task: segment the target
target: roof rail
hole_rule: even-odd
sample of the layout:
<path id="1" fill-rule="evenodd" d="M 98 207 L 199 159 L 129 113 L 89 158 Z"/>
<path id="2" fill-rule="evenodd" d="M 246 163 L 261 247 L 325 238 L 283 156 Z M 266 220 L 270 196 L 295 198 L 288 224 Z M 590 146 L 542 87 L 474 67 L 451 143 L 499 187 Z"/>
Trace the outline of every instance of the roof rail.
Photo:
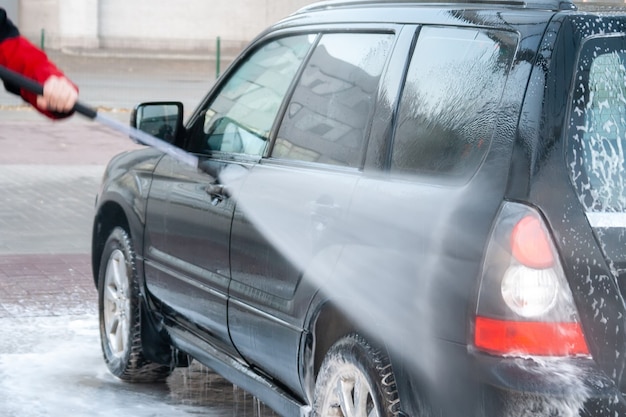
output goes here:
<path id="1" fill-rule="evenodd" d="M 473 4 L 494 5 L 515 6 L 523 8 L 551 10 L 577 10 L 577 7 L 573 0 L 390 0 L 327 0 L 311 4 L 298 10 L 295 14 L 332 8 L 359 6 L 376 5 L 384 6 L 385 5 L 396 4 L 398 5 L 411 3 L 416 4 Z"/>

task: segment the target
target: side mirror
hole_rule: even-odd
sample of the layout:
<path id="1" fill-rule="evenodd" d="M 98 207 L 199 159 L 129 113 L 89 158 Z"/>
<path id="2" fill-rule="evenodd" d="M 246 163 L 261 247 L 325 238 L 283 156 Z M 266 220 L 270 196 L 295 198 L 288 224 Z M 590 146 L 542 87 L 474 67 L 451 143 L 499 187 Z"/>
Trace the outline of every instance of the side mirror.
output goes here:
<path id="1" fill-rule="evenodd" d="M 183 122 L 183 104 L 180 102 L 148 102 L 137 105 L 133 110 L 131 116 L 130 125 L 135 128 L 150 134 L 169 143 L 175 144 L 178 135 L 182 128 Z"/>

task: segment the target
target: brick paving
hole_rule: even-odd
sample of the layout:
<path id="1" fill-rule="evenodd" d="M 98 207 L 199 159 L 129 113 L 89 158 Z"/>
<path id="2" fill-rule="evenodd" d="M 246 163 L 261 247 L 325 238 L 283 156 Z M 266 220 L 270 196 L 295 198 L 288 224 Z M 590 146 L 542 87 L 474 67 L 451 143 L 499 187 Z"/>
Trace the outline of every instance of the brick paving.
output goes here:
<path id="1" fill-rule="evenodd" d="M 94 360 L 102 367 L 97 339 L 97 295 L 91 272 L 90 239 L 94 200 L 106 162 L 120 152 L 139 147 L 126 137 L 76 115 L 67 121 L 51 122 L 4 93 L 0 84 L 0 332 L 0 359 L 2 380 L 9 386 L 18 381 L 17 391 L 0 391 L 0 414 L 17 417 L 74 415 L 92 415 L 91 407 L 98 407 L 99 415 L 107 415 L 103 409 L 115 403 L 110 415 L 131 415 L 137 400 L 137 388 L 102 382 L 89 368 L 80 382 L 73 380 L 73 370 L 54 368 L 58 375 L 50 376 L 51 386 L 38 375 L 6 372 L 7 364 L 35 352 L 44 363 L 51 356 L 58 359 L 58 347 L 85 344 L 80 358 L 71 357 L 68 362 Z M 59 55 L 52 57 L 81 85 L 81 94 L 103 100 L 87 104 L 95 104 L 110 117 L 127 122 L 130 115 L 127 104 L 154 99 L 145 95 L 147 90 L 168 87 L 186 102 L 206 93 L 208 83 L 195 82 L 208 72 L 204 63 L 185 63 L 127 60 L 81 59 Z M 199 407 L 169 415 L 188 415 L 206 411 L 206 415 L 275 416 L 270 410 L 251 396 L 194 362 L 192 368 L 176 370 L 168 383 L 168 394 L 164 400 L 159 389 L 146 400 Z M 49 393 L 47 398 L 84 397 L 85 406 L 55 414 L 40 398 L 41 390 Z M 67 326 L 73 323 L 87 323 L 88 331 L 82 328 L 80 336 Z M 143 89 L 127 82 L 131 72 L 134 80 L 142 80 Z M 41 362 L 29 360 L 25 367 L 38 367 Z M 35 407 L 46 407 L 44 415 L 32 412 Z M 186 71 L 190 71 L 190 78 L 176 82 Z M 93 393 L 85 390 L 84 386 L 93 387 Z M 89 83 L 99 88 L 90 90 Z M 23 385 L 34 388 L 20 390 Z"/>
<path id="2" fill-rule="evenodd" d="M 95 314 L 97 296 L 91 272 L 90 239 L 94 202 L 105 165 L 111 157 L 120 152 L 139 147 L 129 139 L 87 120 L 76 117 L 66 121 L 52 122 L 32 111 L 0 111 L 0 319 L 68 315 Z"/>
<path id="3" fill-rule="evenodd" d="M 139 147 L 128 138 L 106 127 L 77 115 L 66 120 L 52 121 L 38 114 L 16 97 L 5 93 L 0 89 L 0 319 L 95 314 L 97 296 L 91 272 L 90 239 L 94 201 L 105 165 L 115 154 Z M 145 85 L 159 86 L 176 71 L 198 79 L 208 72 L 205 62 L 157 62 L 152 60 L 114 59 L 70 56 L 52 52 L 51 58 L 81 85 L 81 101 L 101 96 L 103 91 L 111 90 L 111 98 L 103 101 L 115 110 L 98 108 L 110 117 L 127 123 L 130 111 L 128 104 L 144 101 L 147 88 L 133 89 L 134 83 L 143 79 Z M 130 75 L 131 80 L 124 84 Z"/>
<path id="4" fill-rule="evenodd" d="M 106 163 L 115 155 L 123 151 L 138 148 L 129 138 L 106 127 L 77 115 L 65 120 L 52 121 L 40 115 L 16 97 L 4 92 L 0 85 L 0 319 L 70 315 L 95 314 L 97 296 L 90 267 L 90 238 L 95 198 Z M 150 96 L 165 89 L 179 94 L 181 100 L 193 102 L 205 93 L 212 82 L 209 63 L 205 60 L 165 61 L 148 59 L 85 57 L 49 52 L 50 57 L 81 87 L 81 100 L 97 107 L 109 117 L 127 123 L 132 105 L 142 101 L 162 98 Z"/>
<path id="5" fill-rule="evenodd" d="M 91 165 L 104 166 L 115 154 L 128 149 L 134 149 L 138 147 L 132 140 L 106 127 L 78 116 L 62 121 L 51 121 L 44 118 L 33 111 L 23 110 L 19 111 L 0 111 L 0 165 Z M 129 118 L 129 112 L 121 112 L 111 115 L 115 118 L 127 122 Z"/>
<path id="6" fill-rule="evenodd" d="M 0 256 L 0 319 L 6 318 L 56 316 L 95 314 L 97 294 L 91 276 L 91 266 L 89 254 L 66 254 L 60 255 L 30 254 L 28 255 L 6 255 Z"/>
<path id="7" fill-rule="evenodd" d="M 51 121 L 30 108 L 19 97 L 6 93 L 0 83 L 0 319 L 9 318 L 95 313 L 96 294 L 90 269 L 90 239 L 94 201 L 105 165 L 115 154 L 138 147 L 129 138 L 106 127 L 77 115 L 65 120 Z M 128 123 L 131 108 L 141 101 L 174 99 L 183 101 L 191 111 L 213 83 L 215 63 L 205 57 L 186 59 L 154 59 L 147 56 L 111 56 L 107 53 L 87 56 L 47 51 L 52 60 L 80 87 L 80 100 L 117 120 Z"/>

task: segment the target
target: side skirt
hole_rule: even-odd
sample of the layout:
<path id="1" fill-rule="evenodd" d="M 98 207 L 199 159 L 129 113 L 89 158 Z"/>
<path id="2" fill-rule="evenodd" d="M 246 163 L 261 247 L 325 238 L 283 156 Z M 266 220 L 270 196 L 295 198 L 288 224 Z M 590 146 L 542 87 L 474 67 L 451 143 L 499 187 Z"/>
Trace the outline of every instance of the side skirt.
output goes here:
<path id="1" fill-rule="evenodd" d="M 188 354 L 226 379 L 257 397 L 264 403 L 281 415 L 288 417 L 298 416 L 305 417 L 310 416 L 310 406 L 301 403 L 278 386 L 254 371 L 244 363 L 234 359 L 188 332 L 176 327 L 168 327 L 167 329 L 173 344 L 178 348 Z"/>

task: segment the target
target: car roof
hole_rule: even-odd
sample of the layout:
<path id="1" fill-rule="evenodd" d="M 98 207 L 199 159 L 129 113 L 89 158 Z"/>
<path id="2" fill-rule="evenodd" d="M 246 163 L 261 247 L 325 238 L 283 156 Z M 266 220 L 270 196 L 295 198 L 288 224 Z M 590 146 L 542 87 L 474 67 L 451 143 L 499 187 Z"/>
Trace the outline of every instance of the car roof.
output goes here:
<path id="1" fill-rule="evenodd" d="M 577 5 L 579 10 L 583 12 L 594 12 L 597 14 L 622 14 L 626 13 L 626 3 L 606 2 L 585 2 L 583 3 L 578 3 Z"/>
<path id="2" fill-rule="evenodd" d="M 490 9 L 525 10 L 568 11 L 577 11 L 602 15 L 611 14 L 626 14 L 626 3 L 610 0 L 595 0 L 591 1 L 577 0 L 504 0 L 411 0 L 326 0 L 310 4 L 298 10 L 294 15 L 322 11 L 341 9 L 349 9 L 384 8 L 388 10 L 394 9 L 421 8 L 432 8 L 457 10 L 480 9 L 486 10 Z"/>
<path id="3" fill-rule="evenodd" d="M 441 8 L 449 8 L 453 9 L 464 8 L 505 8 L 514 7 L 528 9 L 553 10 L 575 10 L 577 7 L 572 0 L 462 0 L 451 1 L 423 0 L 349 0 L 328 0 L 311 4 L 300 9 L 297 13 L 303 13 L 315 11 L 342 8 L 375 7 L 395 8 L 393 7 L 420 6 L 424 7 L 431 6 Z"/>
<path id="4" fill-rule="evenodd" d="M 591 20 L 595 17 L 616 17 L 622 20 L 626 17 L 626 4 L 613 3 L 614 0 L 600 0 L 589 2 L 566 0 L 461 0 L 436 2 L 438 0 L 326 0 L 314 3 L 304 7 L 269 28 L 277 29 L 302 26 L 333 23 L 337 24 L 366 23 L 405 24 L 459 25 L 476 26 L 488 26 L 512 29 L 523 33 L 535 31 L 529 26 L 546 24 L 557 14 L 580 16 Z"/>
<path id="5" fill-rule="evenodd" d="M 534 31 L 533 24 L 544 25 L 560 10 L 552 10 L 554 4 L 563 2 L 555 0 L 529 0 L 529 2 L 480 0 L 462 3 L 438 3 L 430 1 L 402 0 L 331 0 L 314 3 L 303 8 L 273 25 L 269 30 L 284 29 L 311 25 L 340 24 L 414 24 L 486 26 L 506 28 L 523 32 Z M 571 0 L 564 0 L 571 6 Z M 531 2 L 534 7 L 528 7 Z M 550 2 L 550 7 L 544 6 Z"/>

